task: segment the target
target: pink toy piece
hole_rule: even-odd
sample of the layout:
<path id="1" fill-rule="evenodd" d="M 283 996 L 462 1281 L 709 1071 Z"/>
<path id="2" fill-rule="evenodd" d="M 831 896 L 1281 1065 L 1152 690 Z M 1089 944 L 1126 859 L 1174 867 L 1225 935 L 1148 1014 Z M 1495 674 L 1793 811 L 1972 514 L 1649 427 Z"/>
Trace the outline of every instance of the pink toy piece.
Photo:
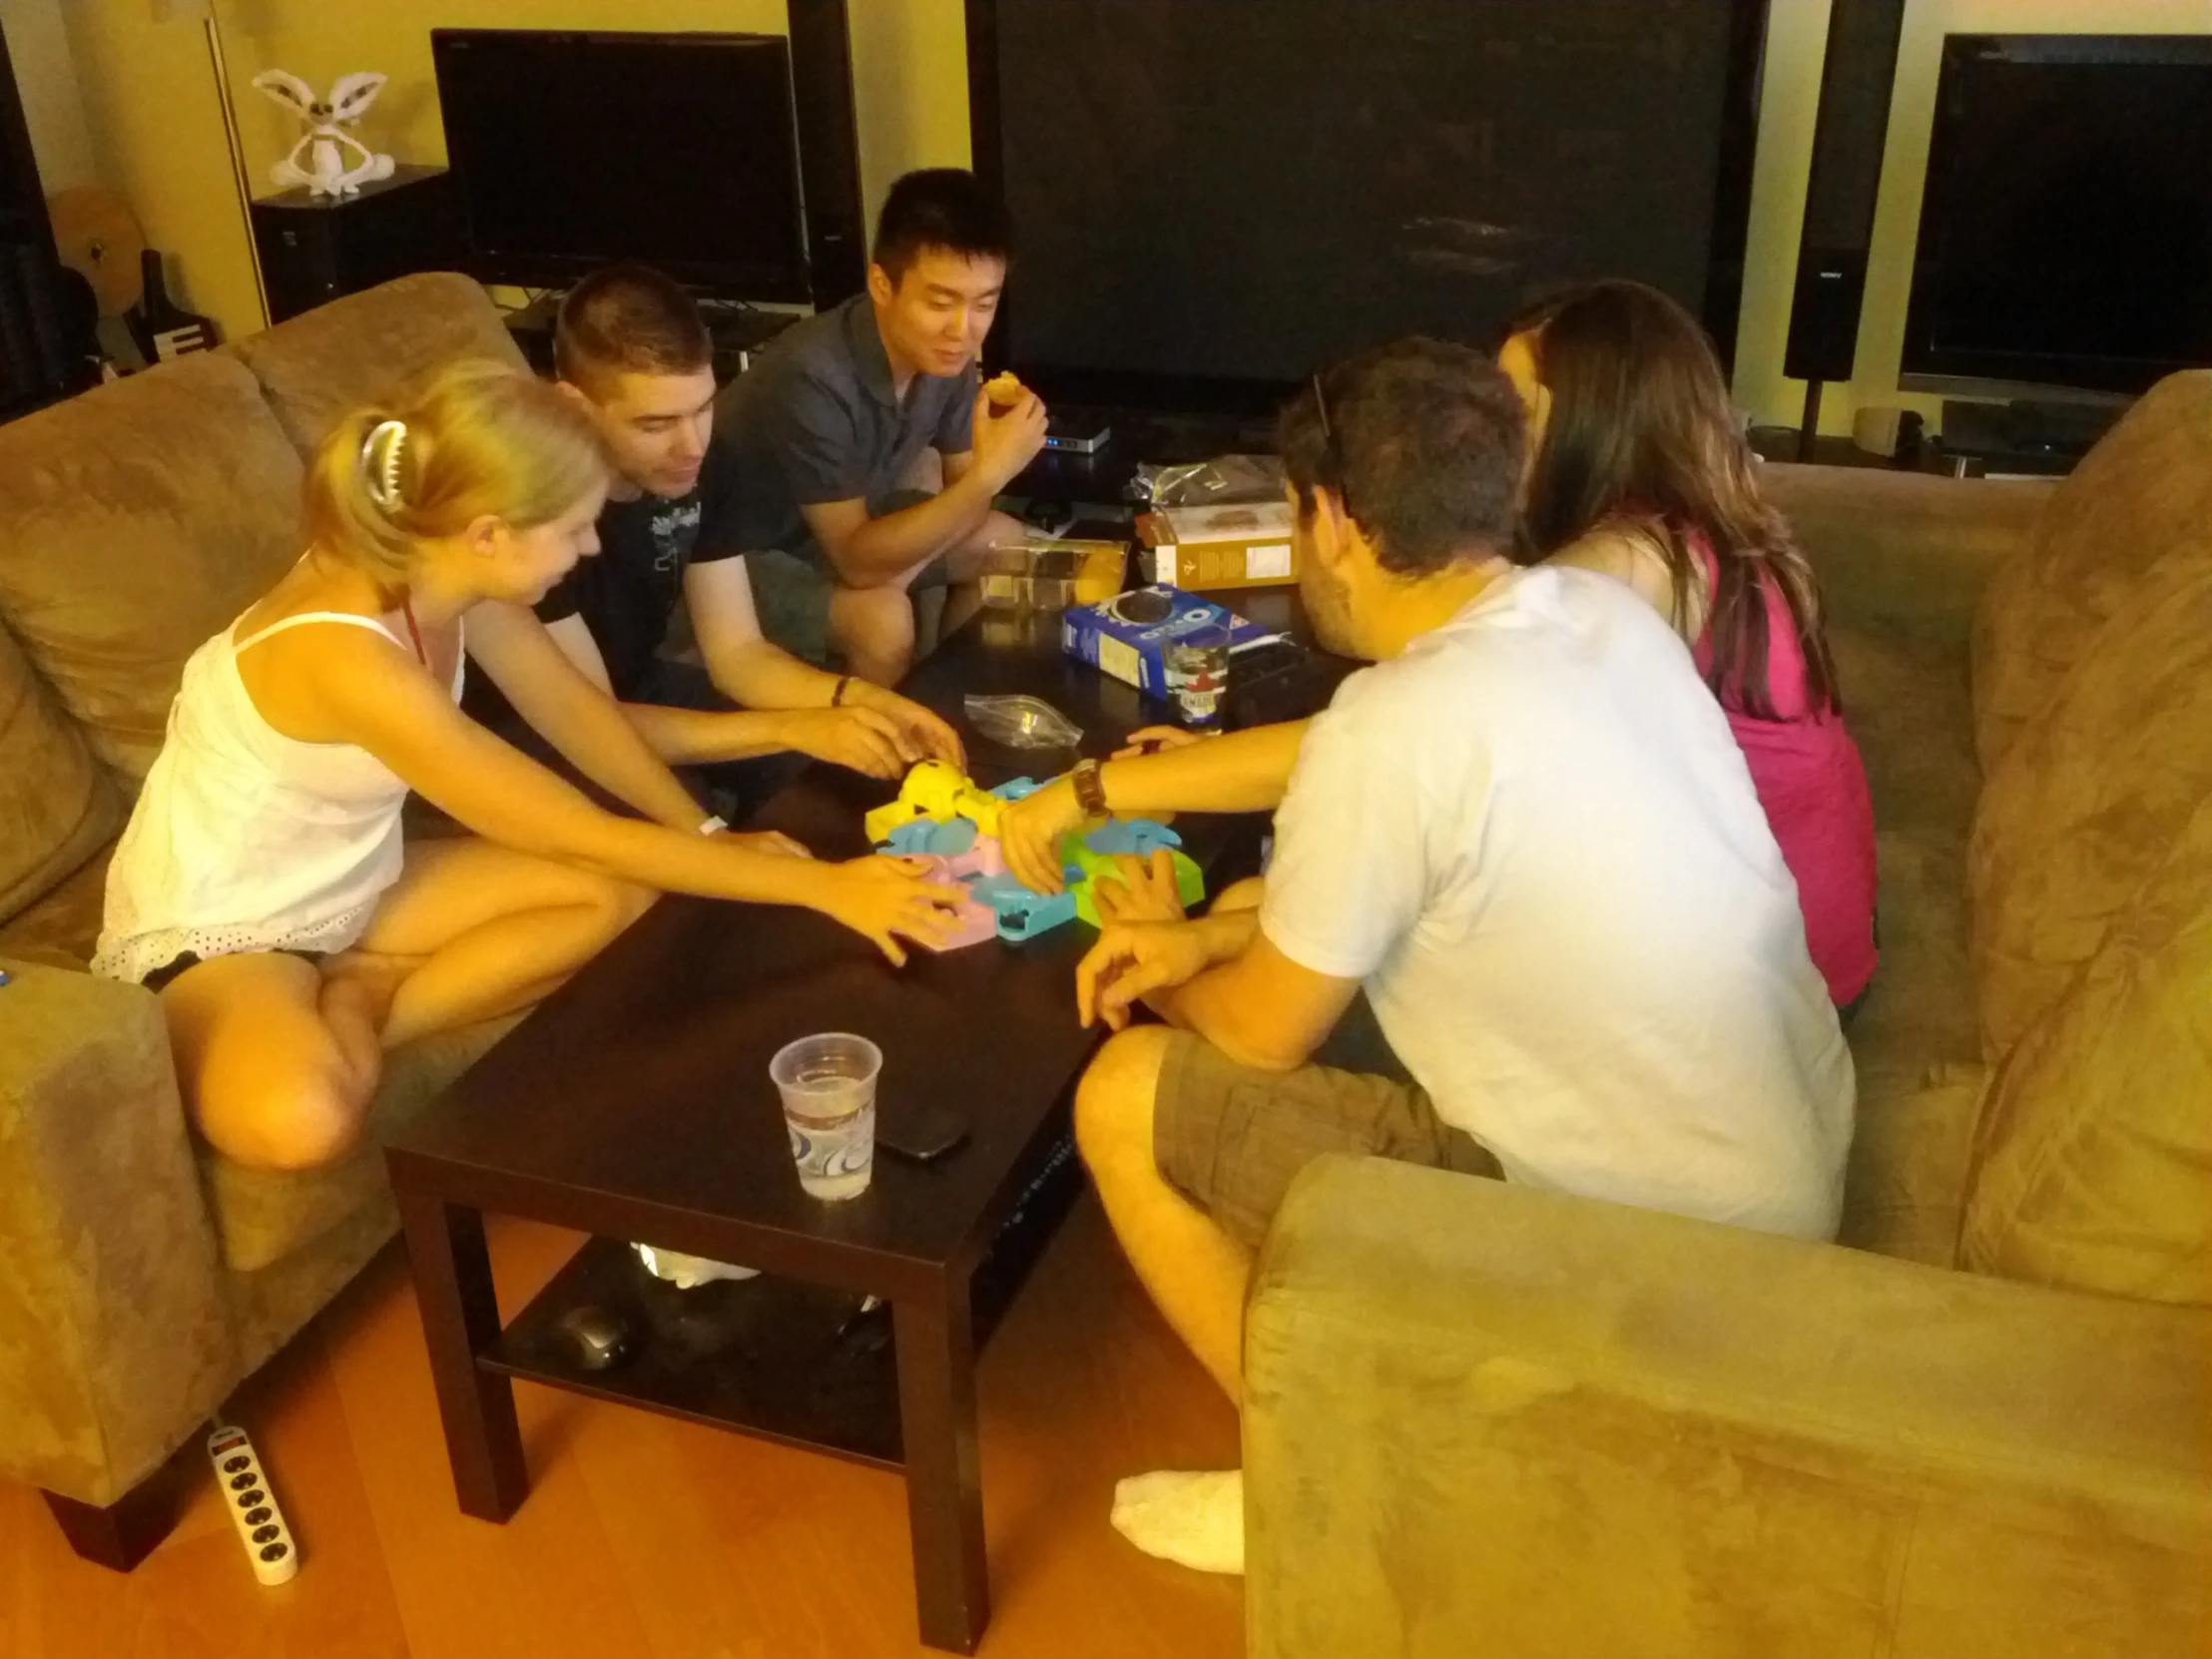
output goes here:
<path id="1" fill-rule="evenodd" d="M 945 866 L 951 875 L 962 878 L 1003 874 L 1009 870 L 996 836 L 979 834 L 969 850 L 946 858 Z"/>
<path id="2" fill-rule="evenodd" d="M 989 907 L 970 899 L 962 899 L 955 911 L 960 923 L 956 932 L 943 942 L 931 947 L 940 952 L 965 948 L 995 939 L 999 936 L 996 912 Z"/>
<path id="3" fill-rule="evenodd" d="M 965 895 L 965 884 L 959 877 L 956 866 L 958 862 L 972 856 L 972 851 L 955 859 L 939 854 L 919 854 L 926 867 L 923 872 L 925 879 L 962 889 L 963 896 L 954 912 L 960 924 L 956 932 L 942 943 L 931 947 L 939 952 L 966 948 L 998 937 L 997 913 L 992 907 Z"/>

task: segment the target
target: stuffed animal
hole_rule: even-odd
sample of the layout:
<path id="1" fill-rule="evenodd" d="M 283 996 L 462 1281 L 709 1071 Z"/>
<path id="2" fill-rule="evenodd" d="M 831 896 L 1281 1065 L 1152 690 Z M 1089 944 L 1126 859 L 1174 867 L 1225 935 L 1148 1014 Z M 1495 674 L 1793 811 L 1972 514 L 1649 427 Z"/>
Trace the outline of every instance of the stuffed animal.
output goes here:
<path id="1" fill-rule="evenodd" d="M 356 194 L 362 183 L 390 178 L 396 167 L 391 155 L 374 153 L 344 128 L 360 119 L 389 77 L 379 72 L 356 72 L 338 78 L 327 103 L 318 101 L 302 79 L 281 70 L 268 70 L 256 76 L 252 84 L 305 123 L 307 127 L 286 157 L 272 170 L 279 187 L 306 186 L 313 196 L 336 198 Z M 358 153 L 359 165 L 346 168 L 347 151 Z M 311 166 L 300 166 L 301 151 L 309 151 Z"/>

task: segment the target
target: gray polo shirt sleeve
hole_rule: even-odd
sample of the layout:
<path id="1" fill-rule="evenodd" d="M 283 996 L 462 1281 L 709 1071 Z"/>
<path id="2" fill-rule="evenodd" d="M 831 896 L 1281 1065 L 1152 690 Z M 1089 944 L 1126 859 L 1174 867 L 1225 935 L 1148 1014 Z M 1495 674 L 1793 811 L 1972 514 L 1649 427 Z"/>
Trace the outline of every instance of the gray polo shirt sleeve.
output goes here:
<path id="1" fill-rule="evenodd" d="M 869 460 L 860 425 L 850 401 L 857 387 L 832 385 L 814 374 L 800 373 L 791 375 L 767 409 L 767 442 L 795 502 L 803 506 L 867 497 L 870 487 Z"/>

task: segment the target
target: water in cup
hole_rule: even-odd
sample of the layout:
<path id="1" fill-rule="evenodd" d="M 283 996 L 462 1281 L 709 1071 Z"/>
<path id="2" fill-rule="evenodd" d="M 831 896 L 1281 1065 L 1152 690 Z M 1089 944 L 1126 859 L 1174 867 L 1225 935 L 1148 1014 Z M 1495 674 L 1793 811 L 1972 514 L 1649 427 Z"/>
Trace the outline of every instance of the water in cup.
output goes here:
<path id="1" fill-rule="evenodd" d="M 782 1097 L 784 1114 L 801 1185 L 810 1196 L 829 1202 L 856 1197 L 867 1189 L 872 1175 L 875 1087 L 881 1064 L 880 1050 L 870 1040 L 847 1033 L 823 1033 L 788 1044 L 775 1055 L 769 1069 Z"/>

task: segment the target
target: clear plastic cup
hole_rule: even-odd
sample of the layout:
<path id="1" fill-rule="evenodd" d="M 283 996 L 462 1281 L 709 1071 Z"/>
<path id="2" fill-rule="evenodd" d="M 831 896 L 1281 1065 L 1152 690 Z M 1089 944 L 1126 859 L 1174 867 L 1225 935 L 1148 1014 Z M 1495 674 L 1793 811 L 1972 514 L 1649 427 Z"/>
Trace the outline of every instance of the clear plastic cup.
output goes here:
<path id="1" fill-rule="evenodd" d="M 1186 726 L 1213 727 L 1223 716 L 1229 677 L 1230 635 L 1226 625 L 1202 624 L 1183 633 L 1165 646 L 1163 658 L 1168 688 Z"/>
<path id="2" fill-rule="evenodd" d="M 870 1040 L 847 1033 L 823 1033 L 786 1044 L 772 1059 L 770 1073 L 779 1091 L 802 1189 L 819 1200 L 839 1202 L 865 1192 L 871 1180 L 875 1121 L 874 1100 L 882 1053 Z"/>

